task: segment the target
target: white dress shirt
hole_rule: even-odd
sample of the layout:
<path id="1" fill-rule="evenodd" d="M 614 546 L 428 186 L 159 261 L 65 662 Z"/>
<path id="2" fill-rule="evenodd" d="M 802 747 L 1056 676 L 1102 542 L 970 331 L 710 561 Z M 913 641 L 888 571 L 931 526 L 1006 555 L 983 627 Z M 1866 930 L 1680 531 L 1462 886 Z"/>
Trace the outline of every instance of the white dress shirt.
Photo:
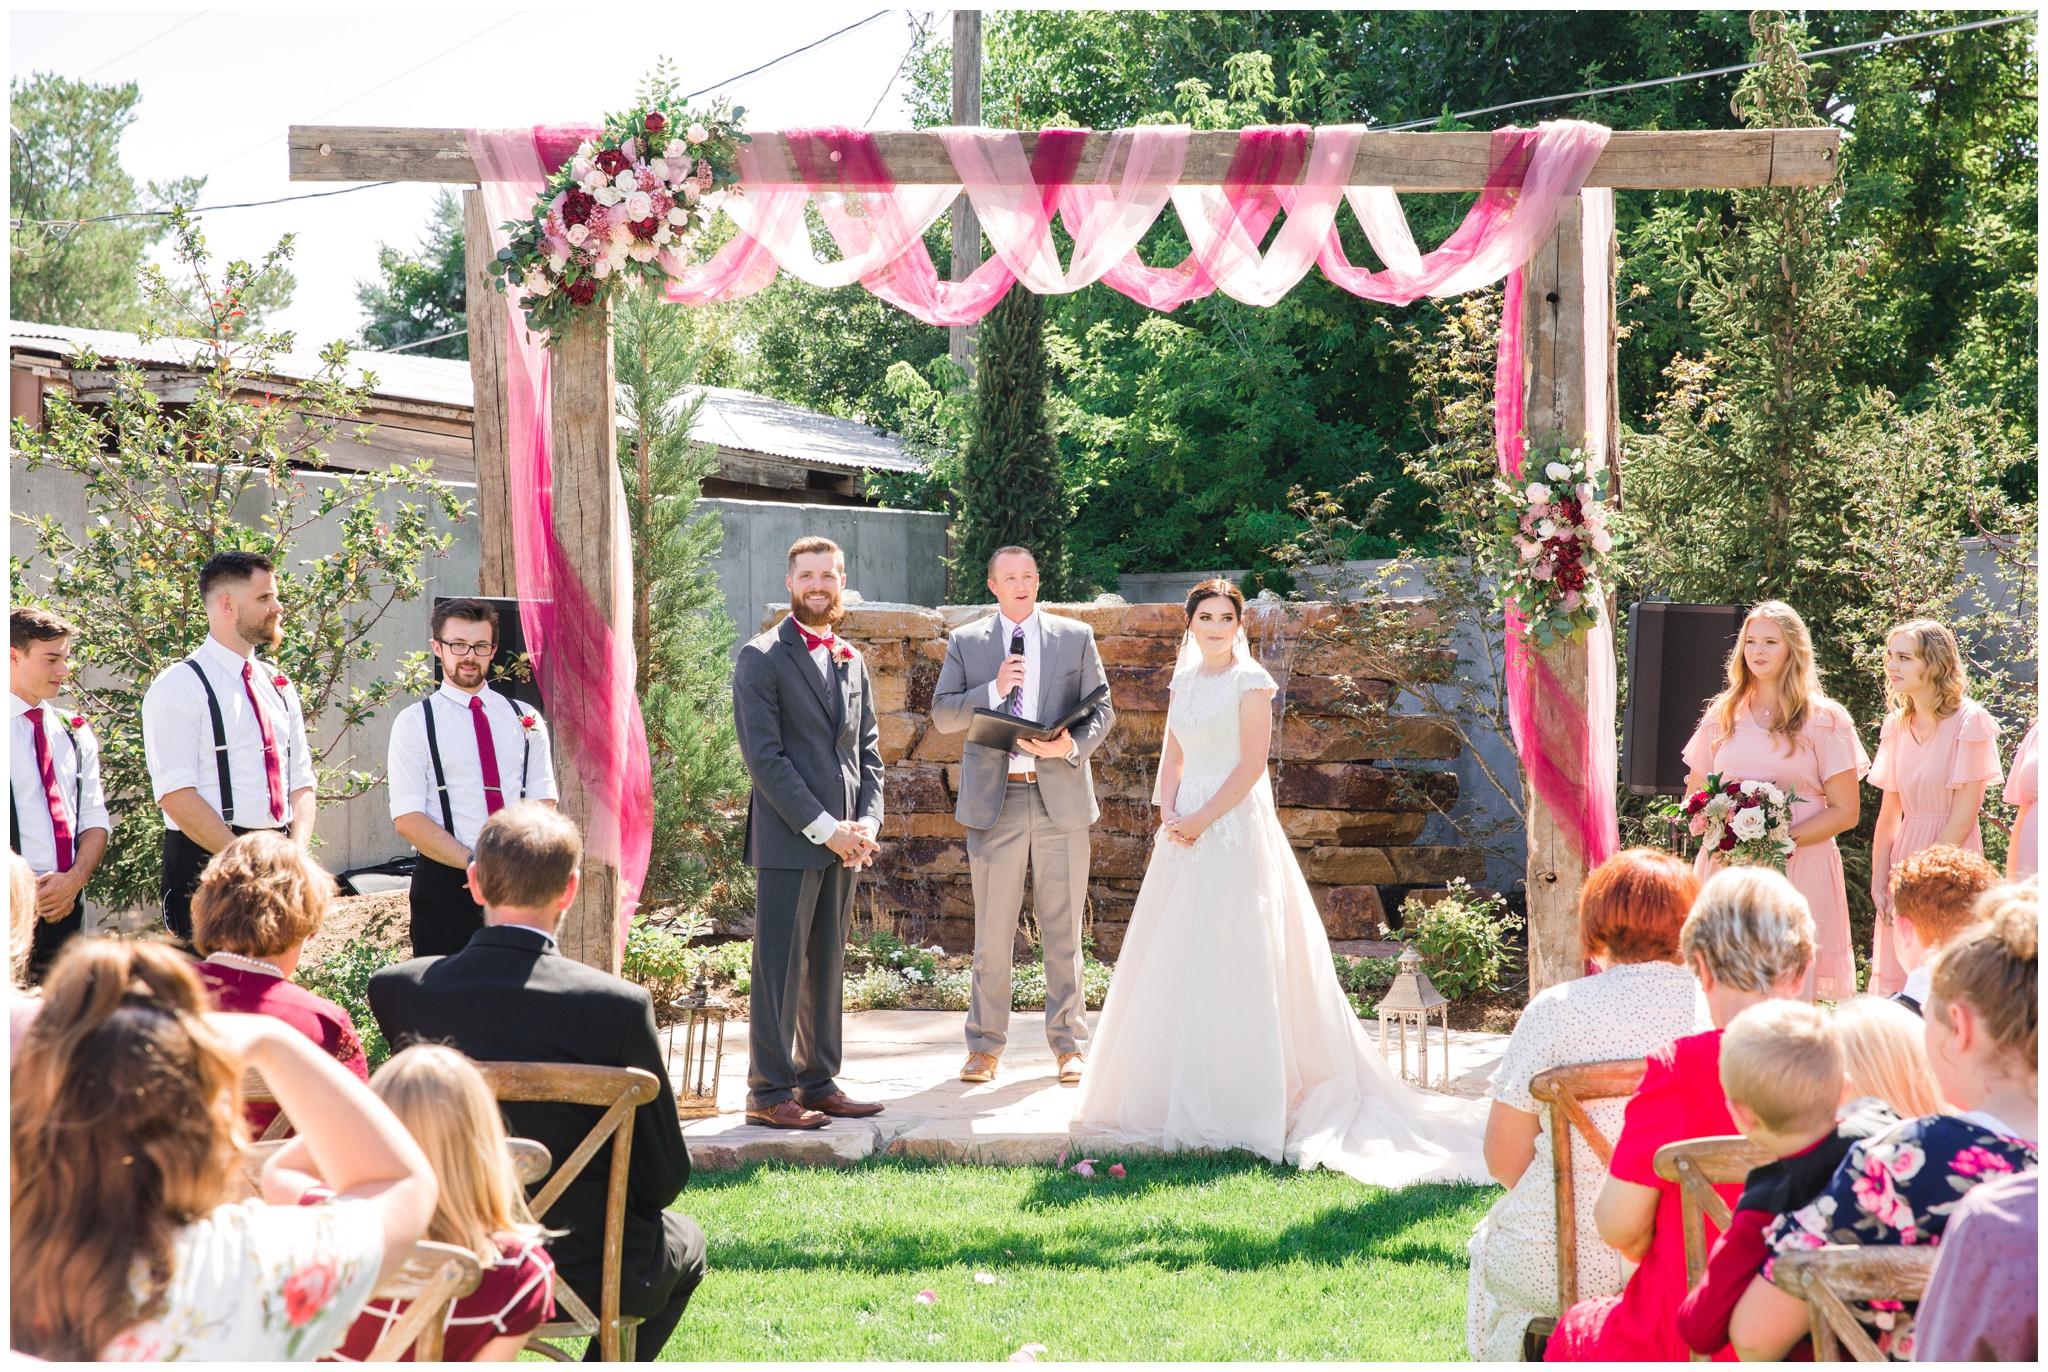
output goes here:
<path id="1" fill-rule="evenodd" d="M 471 849 L 488 815 L 480 755 L 470 705 L 472 695 L 445 681 L 433 695 L 402 710 L 393 721 L 387 759 L 388 793 L 392 819 L 419 812 L 438 825 L 445 823 L 426 736 L 424 710 L 433 707 L 437 743 L 446 778 L 453 839 Z M 493 741 L 503 802 L 559 799 L 552 768 L 550 740 L 539 711 L 489 688 L 478 691 Z M 534 719 L 531 731 L 522 722 L 522 716 Z M 521 757 L 525 757 L 524 786 L 521 780 Z"/>
<path id="2" fill-rule="evenodd" d="M 214 739 L 205 690 L 186 661 L 198 661 L 214 691 L 222 718 L 236 813 L 231 824 L 244 829 L 282 827 L 291 821 L 290 798 L 295 792 L 315 786 L 313 758 L 295 688 L 288 698 L 273 682 L 279 670 L 272 663 L 256 658 L 251 688 L 269 718 L 281 765 L 286 812 L 282 819 L 271 815 L 261 727 L 253 712 L 243 678 L 243 664 L 255 655 L 239 655 L 209 636 L 189 658 L 167 669 L 148 689 L 142 707 L 145 754 L 154 799 L 191 787 L 218 813 L 221 809 Z M 176 830 L 178 825 L 166 814 L 165 827 Z"/>
<path id="3" fill-rule="evenodd" d="M 832 662 L 830 644 L 820 644 L 809 649 L 808 654 L 820 672 L 829 693 L 839 690 L 838 678 Z M 827 811 L 821 811 L 818 817 L 801 831 L 804 837 L 814 844 L 823 845 L 829 840 L 840 822 Z M 865 821 L 859 821 L 871 841 L 875 838 L 875 826 Z M 808 632 L 799 620 L 798 627 L 800 632 Z"/>
<path id="4" fill-rule="evenodd" d="M 999 611 L 996 618 L 999 645 L 1004 661 L 1009 655 L 1010 644 L 1020 629 L 1024 638 L 1025 676 L 1019 705 L 1024 719 L 1043 722 L 1039 710 L 1042 685 L 1042 621 L 1036 607 L 1021 624 L 1015 623 Z M 1020 750 L 1007 761 L 1010 775 L 1035 775 L 1038 759 L 1030 753 Z M 1006 712 L 1007 693 L 1001 690 L 996 680 L 989 684 L 990 709 Z"/>
<path id="5" fill-rule="evenodd" d="M 72 827 L 74 860 L 79 840 L 90 830 L 111 828 L 101 783 L 98 741 L 88 725 L 69 731 L 63 722 L 67 715 L 48 703 L 33 705 L 10 693 L 10 791 L 20 828 L 20 853 L 39 876 L 57 870 L 54 827 L 34 748 L 30 713 L 41 709 L 46 740 L 63 810 Z"/>

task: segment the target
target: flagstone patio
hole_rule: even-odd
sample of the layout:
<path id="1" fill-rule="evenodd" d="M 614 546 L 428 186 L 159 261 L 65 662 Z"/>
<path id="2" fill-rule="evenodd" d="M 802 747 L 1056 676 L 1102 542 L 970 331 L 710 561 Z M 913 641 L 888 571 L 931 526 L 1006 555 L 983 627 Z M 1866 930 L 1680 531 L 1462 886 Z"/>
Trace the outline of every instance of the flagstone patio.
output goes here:
<path id="1" fill-rule="evenodd" d="M 1051 1164 L 1061 1153 L 1130 1155 L 1144 1151 L 1122 1142 L 1073 1134 L 1069 1126 L 1078 1089 L 1058 1085 L 1053 1057 L 1043 1038 L 1043 1014 L 1020 1012 L 1011 1016 L 1010 1042 L 995 1082 L 971 1086 L 956 1079 L 964 1056 L 964 1012 L 869 1011 L 845 1015 L 842 1086 L 854 1098 L 884 1102 L 886 1112 L 869 1120 L 836 1120 L 819 1131 L 783 1131 L 745 1123 L 747 1025 L 728 1024 L 718 1117 L 686 1123 L 685 1132 L 694 1166 L 719 1170 L 770 1159 L 820 1166 L 847 1166 L 878 1152 L 905 1157 L 993 1166 Z M 1508 1043 L 1505 1035 L 1453 1030 L 1451 1037 L 1451 1094 L 1480 1097 Z M 1377 1040 L 1377 1022 L 1367 1021 L 1368 1032 Z"/>

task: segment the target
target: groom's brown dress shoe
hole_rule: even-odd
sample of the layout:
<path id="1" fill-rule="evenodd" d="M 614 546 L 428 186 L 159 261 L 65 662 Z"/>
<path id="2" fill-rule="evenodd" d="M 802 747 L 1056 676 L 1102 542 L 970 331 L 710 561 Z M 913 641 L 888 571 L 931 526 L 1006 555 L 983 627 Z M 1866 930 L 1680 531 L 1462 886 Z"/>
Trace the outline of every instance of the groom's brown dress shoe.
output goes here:
<path id="1" fill-rule="evenodd" d="M 885 1107 L 880 1103 L 859 1102 L 853 1100 L 840 1091 L 826 1098 L 806 1103 L 809 1109 L 836 1118 L 867 1118 L 882 1113 Z"/>
<path id="2" fill-rule="evenodd" d="M 1079 1085 L 1082 1080 L 1084 1065 L 1083 1055 L 1077 1051 L 1058 1056 L 1058 1079 L 1061 1085 Z"/>
<path id="3" fill-rule="evenodd" d="M 782 1129 L 812 1129 L 824 1127 L 830 1120 L 826 1114 L 804 1106 L 793 1100 L 786 1100 L 764 1109 L 751 1109 L 746 1112 L 747 1122 Z"/>
<path id="4" fill-rule="evenodd" d="M 984 1083 L 992 1081 L 996 1074 L 998 1059 L 994 1054 L 971 1052 L 960 1074 L 960 1080 L 969 1083 Z"/>

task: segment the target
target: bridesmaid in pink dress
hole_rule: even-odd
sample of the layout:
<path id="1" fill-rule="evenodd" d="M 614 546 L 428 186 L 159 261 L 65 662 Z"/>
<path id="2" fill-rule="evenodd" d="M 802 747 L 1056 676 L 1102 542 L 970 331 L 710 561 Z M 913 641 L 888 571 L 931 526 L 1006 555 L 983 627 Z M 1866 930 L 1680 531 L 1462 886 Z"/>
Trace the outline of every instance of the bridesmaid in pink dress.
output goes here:
<path id="1" fill-rule="evenodd" d="M 1858 782 L 1871 764 L 1847 711 L 1825 695 L 1816 671 L 1810 635 L 1801 617 L 1784 602 L 1766 601 L 1752 608 L 1727 666 L 1727 688 L 1711 702 L 1683 754 L 1689 769 L 1688 790 L 1700 790 L 1707 775 L 1718 772 L 1728 779 L 1765 781 L 1797 793 L 1791 834 L 1798 846 L 1788 861 L 1786 876 L 1810 905 L 1816 933 L 1815 955 L 1804 989 L 1805 1000 L 1847 1001 L 1858 993 L 1843 867 L 1834 837 L 1857 825 L 1860 805 Z M 1702 883 L 1722 866 L 1719 855 L 1703 848 L 1695 863 Z"/>
<path id="2" fill-rule="evenodd" d="M 2006 870 L 2007 879 L 2018 883 L 2035 874 L 2039 867 L 2037 815 L 2038 783 L 2037 721 L 2028 731 L 2015 755 L 2004 793 L 2005 803 L 2015 807 L 2016 812 L 2007 851 Z"/>
<path id="3" fill-rule="evenodd" d="M 1906 974 L 1892 939 L 1890 872 L 1908 857 L 1935 844 L 1957 846 L 1978 854 L 1983 853 L 1979 816 L 1987 789 L 2003 781 L 1997 748 L 1998 722 L 1967 694 L 1967 671 L 1952 631 L 1936 621 L 1921 619 L 1898 626 L 1886 636 L 1884 663 L 1892 709 L 1883 722 L 1879 746 L 1868 781 L 1884 793 L 1873 839 L 1872 890 L 1877 909 L 1869 991 L 1887 997 L 1904 987 Z"/>

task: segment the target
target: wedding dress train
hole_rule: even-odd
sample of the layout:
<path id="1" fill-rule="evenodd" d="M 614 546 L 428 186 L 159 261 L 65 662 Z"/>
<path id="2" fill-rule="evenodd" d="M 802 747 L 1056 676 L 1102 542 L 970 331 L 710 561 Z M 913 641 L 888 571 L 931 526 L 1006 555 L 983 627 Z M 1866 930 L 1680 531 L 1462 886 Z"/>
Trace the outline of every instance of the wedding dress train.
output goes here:
<path id="1" fill-rule="evenodd" d="M 1109 1136 L 1173 1150 L 1240 1148 L 1303 1168 L 1330 1167 L 1367 1183 L 1393 1187 L 1428 1181 L 1489 1181 L 1481 1151 L 1486 1104 L 1423 1093 L 1391 1073 L 1341 990 L 1319 914 L 1277 817 L 1270 781 L 1262 776 L 1244 800 L 1213 823 L 1192 847 L 1157 838 L 1094 1039 L 1071 1130 L 1078 1136 Z M 1185 757 L 1175 810 L 1189 815 L 1215 795 L 1239 759 L 1239 701 L 1244 691 L 1275 689 L 1271 676 L 1242 653 L 1227 673 L 1177 673 L 1167 724 Z"/>

